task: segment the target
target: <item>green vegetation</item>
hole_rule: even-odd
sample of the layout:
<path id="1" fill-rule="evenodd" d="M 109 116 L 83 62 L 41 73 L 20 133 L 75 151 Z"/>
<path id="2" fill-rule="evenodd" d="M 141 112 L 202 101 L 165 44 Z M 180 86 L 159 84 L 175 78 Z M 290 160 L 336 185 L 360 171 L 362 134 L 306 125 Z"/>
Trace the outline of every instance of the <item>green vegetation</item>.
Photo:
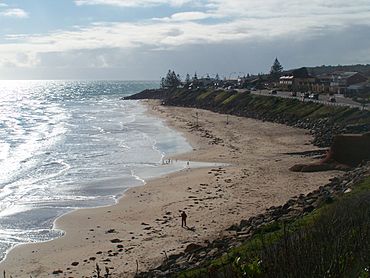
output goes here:
<path id="1" fill-rule="evenodd" d="M 161 78 L 161 87 L 162 89 L 169 88 L 176 88 L 181 84 L 181 80 L 180 76 L 173 71 L 169 70 L 166 76 Z"/>
<path id="2" fill-rule="evenodd" d="M 176 89 L 170 94 L 168 99 L 166 99 L 166 103 L 173 105 L 196 107 L 208 109 L 219 112 L 224 113 L 234 114 L 242 116 L 253 117 L 266 115 L 272 118 L 301 119 L 309 119 L 313 120 L 326 119 L 334 122 L 339 125 L 349 125 L 370 124 L 370 111 L 360 111 L 359 109 L 339 106 L 328 106 L 323 104 L 310 102 L 304 102 L 294 99 L 287 99 L 243 93 L 235 91 L 217 91 L 210 89 L 198 90 Z"/>
<path id="3" fill-rule="evenodd" d="M 229 253 L 221 258 L 209 262 L 201 268 L 180 273 L 177 277 L 307 277 L 370 277 L 369 267 L 370 263 L 370 178 L 367 178 L 350 193 L 344 195 L 332 202 L 327 204 L 307 215 L 290 223 L 284 222 L 275 222 L 261 228 L 251 239 L 240 246 L 229 251 Z"/>

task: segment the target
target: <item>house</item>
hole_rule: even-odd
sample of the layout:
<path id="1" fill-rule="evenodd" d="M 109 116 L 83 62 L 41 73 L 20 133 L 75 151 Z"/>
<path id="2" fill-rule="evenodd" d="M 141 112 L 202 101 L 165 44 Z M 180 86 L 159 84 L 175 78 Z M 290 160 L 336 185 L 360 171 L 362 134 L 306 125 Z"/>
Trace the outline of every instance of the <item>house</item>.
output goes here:
<path id="1" fill-rule="evenodd" d="M 366 82 L 363 82 L 355 84 L 349 85 L 346 90 L 346 95 L 359 94 L 359 93 L 370 92 L 370 81 Z"/>
<path id="2" fill-rule="evenodd" d="M 325 75 L 320 75 L 316 77 L 315 81 L 311 88 L 313 92 L 318 93 L 330 93 L 330 85 L 332 81 L 332 75 L 330 74 L 323 74 Z"/>
<path id="3" fill-rule="evenodd" d="M 357 72 L 337 72 L 332 74 L 332 80 L 330 84 L 330 91 L 334 93 L 343 94 L 345 94 L 349 86 L 367 81 L 367 78 L 361 74 Z"/>
<path id="4" fill-rule="evenodd" d="M 293 86 L 293 82 L 294 76 L 292 75 L 284 75 L 279 78 L 279 86 L 281 90 L 286 91 L 291 91 Z"/>
<path id="5" fill-rule="evenodd" d="M 312 90 L 312 88 L 315 82 L 315 78 L 309 74 L 307 68 L 303 67 L 304 68 L 297 69 L 286 75 L 280 77 L 279 82 L 279 86 L 281 90 L 290 91 L 299 91 L 306 92 Z"/>
<path id="6" fill-rule="evenodd" d="M 188 86 L 189 89 L 196 88 L 201 88 L 216 87 L 218 83 L 216 79 L 210 78 L 200 78 L 192 81 Z"/>

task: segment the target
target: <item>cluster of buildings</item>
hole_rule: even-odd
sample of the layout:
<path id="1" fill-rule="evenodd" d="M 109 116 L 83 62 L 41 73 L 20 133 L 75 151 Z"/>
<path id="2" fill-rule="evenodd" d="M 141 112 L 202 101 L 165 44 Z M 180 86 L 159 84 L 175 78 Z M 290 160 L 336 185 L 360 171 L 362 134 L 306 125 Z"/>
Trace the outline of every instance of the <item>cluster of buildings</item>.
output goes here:
<path id="1" fill-rule="evenodd" d="M 370 91 L 370 82 L 366 76 L 358 72 L 333 72 L 333 73 L 316 76 L 311 75 L 306 68 L 300 68 L 280 77 L 277 86 L 279 89 L 287 91 L 304 92 L 310 91 L 316 93 L 329 93 L 349 95 L 349 94 L 365 92 L 366 91 Z"/>
<path id="2" fill-rule="evenodd" d="M 370 79 L 360 72 L 348 71 L 336 71 L 319 75 L 314 75 L 309 72 L 307 68 L 304 67 L 287 72 L 284 72 L 282 76 L 273 77 L 270 75 L 263 75 L 263 74 L 240 77 L 233 79 L 223 79 L 206 77 L 192 79 L 191 81 L 182 83 L 181 87 L 185 87 L 189 89 L 198 88 L 210 88 L 236 89 L 240 88 L 252 90 L 257 90 L 270 89 L 274 88 L 282 91 L 299 92 L 311 92 L 317 94 L 342 94 L 346 96 L 353 96 L 360 93 L 370 93 Z"/>

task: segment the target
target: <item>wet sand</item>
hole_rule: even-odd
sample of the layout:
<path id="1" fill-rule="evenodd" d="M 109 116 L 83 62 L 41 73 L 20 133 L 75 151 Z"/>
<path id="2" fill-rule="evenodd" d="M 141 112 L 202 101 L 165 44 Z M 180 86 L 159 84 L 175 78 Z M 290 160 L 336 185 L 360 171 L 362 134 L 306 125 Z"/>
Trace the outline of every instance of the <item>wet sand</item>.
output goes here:
<path id="1" fill-rule="evenodd" d="M 305 173 L 290 172 L 288 168 L 294 164 L 312 162 L 312 158 L 286 154 L 317 149 L 310 144 L 311 136 L 304 130 L 256 120 L 218 114 L 207 111 L 187 108 L 167 107 L 159 106 L 158 102 L 148 101 L 147 106 L 150 114 L 165 119 L 169 126 L 181 132 L 188 140 L 194 148 L 192 152 L 170 158 L 189 161 L 189 168 L 148 182 L 145 186 L 129 189 L 116 205 L 100 208 L 78 210 L 63 216 L 55 221 L 55 227 L 67 231 L 63 237 L 49 242 L 23 245 L 14 248 L 0 265 L 0 271 L 5 271 L 14 277 L 50 277 L 53 273 L 59 273 L 58 277 L 91 277 L 98 263 L 104 274 L 106 266 L 114 277 L 132 277 L 137 269 L 142 270 L 158 265 L 166 256 L 183 251 L 189 243 L 202 243 L 206 240 L 211 240 L 222 234 L 224 229 L 241 220 L 262 212 L 270 206 L 284 204 L 290 197 L 303 193 L 307 193 L 324 184 L 339 172 Z M 192 161 L 227 163 L 231 166 L 192 169 Z M 191 229 L 181 228 L 180 210 L 185 210 L 188 216 L 187 223 Z"/>

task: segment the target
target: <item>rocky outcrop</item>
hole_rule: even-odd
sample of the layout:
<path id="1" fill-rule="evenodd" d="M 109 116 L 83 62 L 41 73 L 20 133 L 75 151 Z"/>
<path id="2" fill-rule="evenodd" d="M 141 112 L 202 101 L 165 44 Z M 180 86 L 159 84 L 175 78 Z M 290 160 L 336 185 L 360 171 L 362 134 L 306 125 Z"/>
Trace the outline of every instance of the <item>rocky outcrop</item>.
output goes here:
<path id="1" fill-rule="evenodd" d="M 196 243 L 189 244 L 182 253 L 169 255 L 160 266 L 147 272 L 143 272 L 136 275 L 136 277 L 171 277 L 173 273 L 178 273 L 182 271 L 207 265 L 208 262 L 223 255 L 232 248 L 239 246 L 244 242 L 249 239 L 262 228 L 277 221 L 290 222 L 311 212 L 326 203 L 330 203 L 336 198 L 341 195 L 351 191 L 352 188 L 370 174 L 370 164 L 366 164 L 344 174 L 343 176 L 331 179 L 329 183 L 306 195 L 302 194 L 291 198 L 283 205 L 270 207 L 263 213 L 245 220 L 241 220 L 239 224 L 233 225 L 223 232 L 223 236 L 211 242 L 206 242 L 202 244 Z"/>
<path id="2" fill-rule="evenodd" d="M 131 96 L 123 97 L 122 100 L 131 100 L 150 99 L 161 99 L 161 100 L 165 99 L 169 97 L 169 91 L 164 89 L 147 89 L 139 93 L 135 94 Z"/>

